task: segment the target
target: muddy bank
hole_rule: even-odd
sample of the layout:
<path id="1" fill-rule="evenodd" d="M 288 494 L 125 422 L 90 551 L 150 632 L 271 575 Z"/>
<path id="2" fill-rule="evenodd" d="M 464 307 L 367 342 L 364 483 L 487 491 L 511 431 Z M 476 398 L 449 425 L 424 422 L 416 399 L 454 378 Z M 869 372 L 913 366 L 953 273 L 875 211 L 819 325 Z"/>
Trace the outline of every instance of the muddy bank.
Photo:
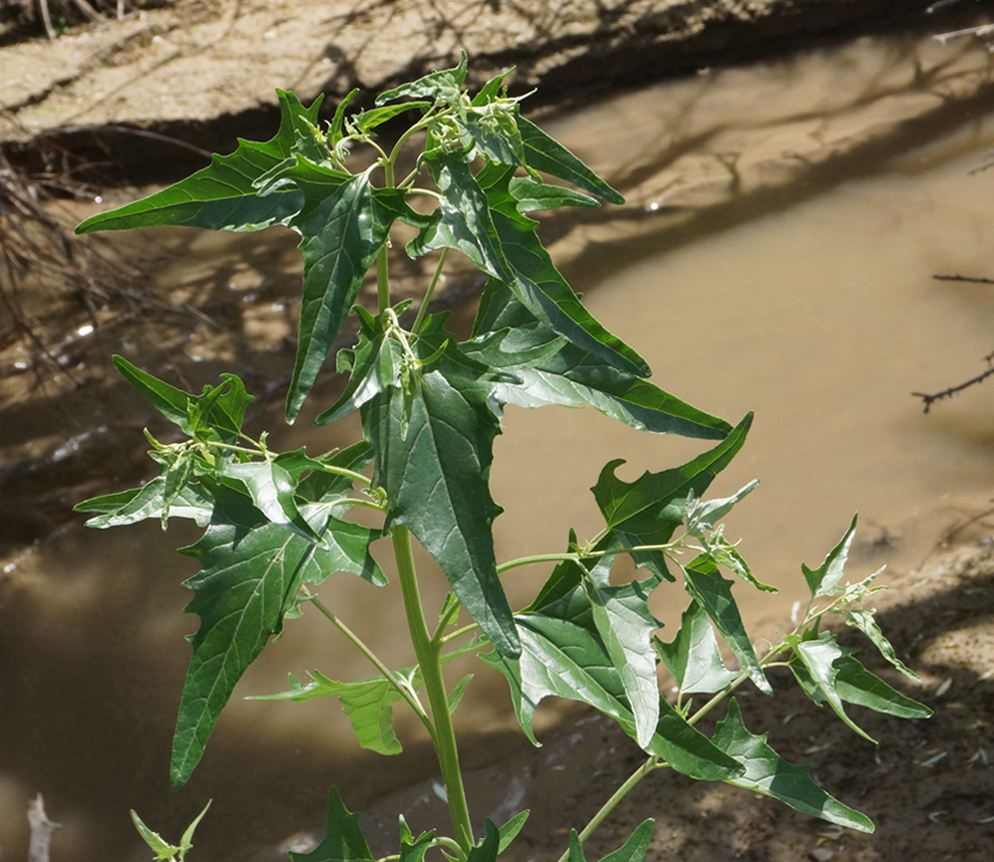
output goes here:
<path id="1" fill-rule="evenodd" d="M 560 2 L 485 0 L 380 0 L 372 2 L 177 0 L 165 7 L 135 11 L 124 20 L 79 28 L 53 41 L 39 38 L 9 45 L 0 52 L 0 139 L 10 160 L 33 170 L 110 163 L 110 176 L 134 182 L 173 177 L 203 163 L 210 151 L 231 151 L 237 136 L 264 137 L 276 117 L 274 88 L 294 89 L 306 102 L 325 92 L 331 106 L 356 86 L 361 91 L 358 104 L 378 91 L 455 62 L 463 49 L 472 57 L 470 84 L 477 85 L 511 65 L 518 67 L 511 86 L 520 93 L 539 87 L 536 103 L 559 103 L 612 88 L 790 49 L 814 40 L 911 25 L 926 28 L 953 27 L 961 9 L 975 15 L 972 3 L 930 4 L 924 0 L 627 0 L 564 0 Z"/>

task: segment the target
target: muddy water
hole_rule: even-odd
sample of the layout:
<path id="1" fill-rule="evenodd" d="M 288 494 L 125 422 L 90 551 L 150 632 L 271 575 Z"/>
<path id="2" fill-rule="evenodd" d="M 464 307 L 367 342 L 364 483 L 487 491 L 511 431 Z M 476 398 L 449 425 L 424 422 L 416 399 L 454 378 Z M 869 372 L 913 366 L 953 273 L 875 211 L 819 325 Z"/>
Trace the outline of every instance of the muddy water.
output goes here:
<path id="1" fill-rule="evenodd" d="M 706 71 L 689 80 L 627 94 L 543 124 L 625 191 L 630 206 L 574 225 L 553 251 L 595 315 L 644 353 L 659 385 L 733 422 L 749 410 L 757 412 L 749 442 L 713 490 L 728 493 L 757 476 L 761 487 L 730 517 L 729 532 L 760 576 L 784 589 L 776 608 L 748 612 L 770 624 L 788 614 L 799 585 L 798 564 L 819 562 L 858 509 L 863 529 L 851 572 L 860 576 L 886 563 L 898 571 L 917 565 L 951 531 L 988 503 L 994 482 L 991 384 L 970 390 L 924 415 L 911 390 L 937 391 L 978 373 L 993 346 L 994 298 L 990 286 L 933 280 L 934 272 L 994 276 L 994 231 L 990 226 L 990 174 L 971 175 L 994 142 L 989 54 L 968 42 L 864 41 L 833 51 L 745 69 Z M 0 765 L 0 844 L 7 859 L 26 855 L 25 801 L 42 790 L 52 818 L 64 824 L 53 845 L 53 861 L 143 857 L 130 837 L 129 807 L 171 836 L 212 796 L 217 798 L 198 845 L 207 858 L 231 858 L 320 821 L 326 787 L 336 782 L 352 808 L 430 771 L 430 756 L 412 731 L 406 759 L 388 764 L 356 753 L 333 704 L 238 703 L 223 721 L 191 786 L 171 792 L 166 783 L 169 738 L 188 653 L 182 638 L 197 622 L 178 614 L 187 598 L 178 583 L 193 568 L 170 551 L 193 535 L 147 525 L 105 533 L 74 531 L 10 560 L 4 572 L 1 676 L 5 730 Z M 599 528 L 589 488 L 606 460 L 625 457 L 624 478 L 677 464 L 704 448 L 698 443 L 638 434 L 585 411 L 511 411 L 496 446 L 493 495 L 507 510 L 495 524 L 500 559 L 563 546 L 570 525 L 583 536 Z M 345 678 L 368 673 L 359 662 L 341 658 L 314 615 L 304 615 L 252 670 L 236 695 L 272 691 L 310 667 Z M 457 716 L 472 737 L 465 756 L 472 765 L 507 750 L 502 686 L 491 679 Z M 336 607 L 391 663 L 409 660 L 377 613 L 394 599 L 348 578 L 340 581 Z M 510 592 L 524 597 L 544 572 L 521 568 L 508 577 Z M 298 425 L 280 445 L 301 445 L 306 433 Z M 315 450 L 343 441 L 323 430 Z M 655 610 L 669 620 L 677 610 L 663 599 Z M 266 255 L 254 239 L 262 280 Z M 199 247 L 223 257 L 214 239 Z"/>

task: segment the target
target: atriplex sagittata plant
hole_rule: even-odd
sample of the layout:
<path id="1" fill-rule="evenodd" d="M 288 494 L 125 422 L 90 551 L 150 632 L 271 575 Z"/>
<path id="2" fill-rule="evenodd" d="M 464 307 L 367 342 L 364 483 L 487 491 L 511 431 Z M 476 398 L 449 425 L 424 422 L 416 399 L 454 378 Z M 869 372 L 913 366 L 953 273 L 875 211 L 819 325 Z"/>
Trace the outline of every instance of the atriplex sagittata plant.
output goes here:
<path id="1" fill-rule="evenodd" d="M 760 658 L 747 636 L 723 568 L 757 589 L 767 591 L 723 533 L 720 521 L 755 483 L 726 499 L 702 501 L 704 491 L 745 442 L 751 415 L 733 427 L 646 382 L 651 371 L 639 354 L 592 318 L 553 265 L 536 234 L 530 211 L 623 202 L 619 194 L 520 113 L 500 74 L 471 98 L 464 90 L 466 56 L 459 65 L 381 94 L 374 108 L 346 115 L 351 95 L 342 101 L 326 129 L 318 125 L 319 100 L 306 109 L 292 93 L 279 92 L 282 120 L 277 136 L 264 144 L 241 141 L 236 151 L 168 189 L 80 224 L 78 232 L 169 224 L 248 232 L 281 223 L 300 233 L 304 268 L 297 355 L 286 403 L 286 421 L 295 420 L 350 311 L 358 317 L 358 343 L 337 353 L 337 368 L 350 376 L 345 392 L 316 421 L 329 424 L 358 409 L 364 437 L 346 449 L 315 456 L 301 450 L 278 453 L 241 431 L 249 395 L 233 373 L 197 395 L 174 388 L 119 356 L 113 362 L 126 379 L 189 438 L 165 445 L 148 435 L 160 474 L 140 488 L 92 499 L 78 506 L 97 528 L 172 517 L 191 518 L 207 530 L 185 553 L 198 559 L 203 570 L 185 583 L 196 594 L 187 609 L 200 615 L 174 739 L 170 779 L 177 787 L 187 782 L 238 679 L 285 622 L 309 604 L 349 638 L 376 670 L 372 678 L 341 682 L 317 671 L 276 697 L 298 700 L 337 695 L 362 746 L 389 756 L 402 748 L 391 727 L 392 706 L 403 701 L 423 723 L 435 747 L 451 814 L 451 832 L 414 835 L 400 819 L 400 859 L 420 860 L 431 847 L 458 861 L 492 862 L 519 831 L 528 812 L 475 836 L 463 787 L 451 715 L 468 681 L 447 685 L 441 668 L 455 657 L 472 652 L 506 676 L 520 725 L 534 743 L 532 720 L 538 702 L 550 695 L 586 702 L 617 721 L 645 752 L 645 761 L 580 832 L 572 831 L 562 860 L 583 862 L 583 842 L 639 780 L 661 767 L 769 795 L 801 811 L 865 832 L 873 829 L 869 818 L 839 802 L 745 727 L 733 693 L 746 682 L 771 695 L 766 668 L 787 665 L 811 701 L 828 704 L 858 735 L 867 736 L 845 712 L 845 702 L 912 719 L 930 713 L 871 673 L 820 624 L 828 613 L 863 631 L 897 669 L 911 677 L 868 612 L 850 607 L 871 592 L 870 582 L 840 583 L 856 520 L 818 569 L 801 568 L 811 599 L 798 627 Z M 563 552 L 497 562 L 490 528 L 500 510 L 487 489 L 494 441 L 507 405 L 591 407 L 636 429 L 714 440 L 715 446 L 684 465 L 624 481 L 615 476 L 620 460 L 606 464 L 592 490 L 605 527 L 583 544 L 571 530 Z M 380 537 L 391 540 L 416 666 L 390 669 L 338 618 L 332 589 L 314 590 L 336 572 L 353 573 L 382 588 L 387 583 L 368 546 Z M 461 252 L 488 277 L 470 338 L 459 342 L 427 308 L 450 250 Z M 413 258 L 440 250 L 434 272 L 415 311 L 408 299 L 392 305 L 387 248 L 397 223 L 417 231 L 405 248 Z M 374 862 L 353 818 L 333 789 L 325 840 L 315 851 L 294 859 Z M 676 571 L 690 599 L 673 640 L 661 641 L 647 600 L 656 589 L 676 581 Z M 433 556 L 452 590 L 439 608 L 423 609 L 412 553 L 412 536 Z M 499 576 L 515 566 L 555 564 L 533 602 L 512 610 Z M 376 127 L 404 113 L 415 119 L 390 148 L 377 143 Z M 651 819 L 637 828 L 619 858 L 642 862 L 651 836 Z M 353 306 L 368 269 L 376 266 L 377 314 Z M 646 578 L 626 584 L 611 583 L 612 562 L 628 554 Z M 695 727 L 701 718 L 727 699 L 727 713 L 710 739 Z M 356 505 L 382 513 L 378 528 L 342 519 Z M 676 681 L 675 702 L 661 697 L 656 674 L 660 660 Z M 395 174 L 402 151 L 420 140 L 424 144 L 409 174 Z M 356 144 L 372 148 L 372 165 L 350 171 Z M 717 631 L 742 669 L 728 669 L 721 659 Z M 430 202 L 430 213 L 411 208 L 413 197 Z M 545 183 L 543 173 L 576 187 Z"/>

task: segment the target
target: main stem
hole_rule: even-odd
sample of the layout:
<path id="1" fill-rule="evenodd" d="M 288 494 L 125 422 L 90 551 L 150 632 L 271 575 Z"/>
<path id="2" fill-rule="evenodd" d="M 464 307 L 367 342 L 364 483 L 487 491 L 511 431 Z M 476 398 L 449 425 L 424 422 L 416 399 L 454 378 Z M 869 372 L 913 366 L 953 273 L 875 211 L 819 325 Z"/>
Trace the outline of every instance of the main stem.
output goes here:
<path id="1" fill-rule="evenodd" d="M 396 525 L 390 530 L 408 624 L 416 654 L 421 670 L 435 731 L 434 742 L 446 792 L 455 839 L 467 855 L 475 843 L 460 769 L 454 731 L 440 661 L 440 643 L 433 642 L 425 621 L 416 576 L 409 531 L 404 526 Z"/>

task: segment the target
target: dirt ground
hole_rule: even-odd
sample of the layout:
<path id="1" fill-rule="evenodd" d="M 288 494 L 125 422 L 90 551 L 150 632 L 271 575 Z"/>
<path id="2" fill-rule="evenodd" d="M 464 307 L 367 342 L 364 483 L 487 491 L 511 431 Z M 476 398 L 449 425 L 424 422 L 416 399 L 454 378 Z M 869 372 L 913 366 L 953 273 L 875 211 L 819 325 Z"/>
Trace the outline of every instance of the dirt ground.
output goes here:
<path id="1" fill-rule="evenodd" d="M 368 2 L 177 0 L 157 8 L 131 11 L 126 20 L 74 30 L 52 43 L 9 35 L 0 52 L 0 140 L 14 163 L 72 170 L 99 155 L 109 179 L 149 179 L 148 162 L 166 159 L 169 173 L 184 170 L 238 134 L 256 138 L 252 125 L 271 127 L 274 86 L 292 87 L 306 98 L 323 91 L 338 97 L 357 85 L 374 91 L 451 60 L 461 47 L 471 52 L 479 77 L 517 62 L 521 89 L 541 83 L 545 99 L 562 102 L 580 91 L 712 62 L 722 51 L 742 54 L 853 24 L 860 16 L 903 13 L 929 5 L 864 0 L 807 2 L 557 2 L 553 3 L 387 0 Z M 871 746 L 776 675 L 777 697 L 747 696 L 742 703 L 746 723 L 753 732 L 769 731 L 772 746 L 791 762 L 811 763 L 817 781 L 878 824 L 874 835 L 841 832 L 761 797 L 722 785 L 704 785 L 660 772 L 644 782 L 586 846 L 592 860 L 614 850 L 646 816 L 657 819 L 649 860 L 860 860 L 989 860 L 994 836 L 994 603 L 994 528 L 981 519 L 959 538 L 960 551 L 932 556 L 918 570 L 891 575 L 894 588 L 877 600 L 882 628 L 923 683 L 913 688 L 881 662 L 866 661 L 869 668 L 936 711 L 929 721 L 907 722 L 866 713 L 856 718 L 881 745 Z M 493 748 L 514 753 L 469 775 L 475 811 L 499 817 L 505 806 L 532 807 L 532 820 L 512 850 L 515 860 L 555 860 L 565 844 L 564 824 L 583 823 L 640 761 L 638 750 L 606 720 L 577 712 L 550 734 L 537 752 L 517 742 L 496 741 Z M 9 505 L 0 542 L 5 551 L 57 528 L 54 512 L 96 473 L 58 471 L 60 486 L 29 512 L 18 495 L 21 481 L 34 494 L 48 481 L 44 463 L 31 470 L 31 452 L 52 450 L 57 431 L 43 425 L 55 402 L 87 397 L 85 389 L 71 387 L 17 402 L 23 390 L 3 389 L 4 443 L 17 443 L 0 477 Z M 415 828 L 443 815 L 429 785 L 418 785 L 383 800 L 365 815 L 363 823 L 389 853 L 400 809 Z M 121 449 L 130 404 L 124 403 L 99 429 L 77 429 L 78 443 L 98 441 L 96 467 L 125 475 L 141 452 Z M 271 354 L 261 350 L 250 373 L 266 381 Z M 168 314 L 192 314 L 179 297 Z M 147 299 L 133 299 L 138 317 L 149 309 Z M 254 857 L 259 862 L 286 856 L 269 850 Z"/>
<path id="2" fill-rule="evenodd" d="M 25 39 L 23 30 L 9 29 L 0 56 L 0 141 L 9 158 L 39 169 L 61 163 L 77 170 L 83 161 L 114 160 L 118 178 L 123 169 L 148 179 L 153 167 L 182 172 L 212 151 L 232 149 L 234 129 L 247 138 L 272 124 L 276 87 L 293 90 L 306 101 L 326 92 L 330 106 L 356 86 L 361 90 L 356 106 L 368 95 L 457 61 L 461 49 L 472 57 L 470 84 L 476 85 L 515 64 L 514 88 L 522 92 L 540 87 L 538 99 L 558 104 L 591 92 L 787 48 L 822 35 L 851 33 L 854 27 L 885 27 L 914 20 L 935 28 L 951 6 L 940 2 L 934 15 L 922 0 L 554 0 L 185 0 L 160 1 L 138 9 L 128 0 L 126 18 L 69 30 L 52 42 L 42 38 Z"/>

